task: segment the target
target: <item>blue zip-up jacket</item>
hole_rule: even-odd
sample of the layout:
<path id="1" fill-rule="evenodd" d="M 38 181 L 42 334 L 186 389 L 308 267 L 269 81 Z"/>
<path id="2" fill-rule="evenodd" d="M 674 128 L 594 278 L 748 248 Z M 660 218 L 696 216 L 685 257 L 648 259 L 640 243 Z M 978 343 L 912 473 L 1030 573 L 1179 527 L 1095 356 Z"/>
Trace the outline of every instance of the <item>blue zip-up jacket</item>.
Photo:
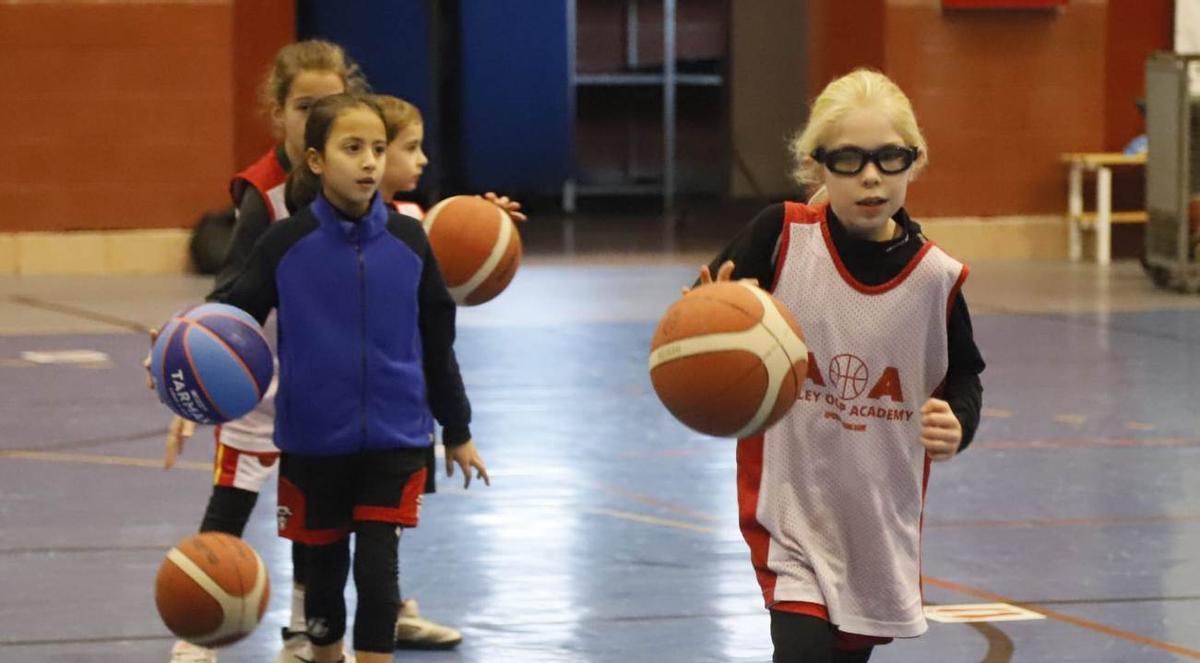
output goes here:
<path id="1" fill-rule="evenodd" d="M 275 444 L 285 452 L 313 456 L 346 455 L 368 450 L 429 447 L 433 441 L 434 417 L 442 424 L 445 444 L 453 446 L 470 440 L 470 409 L 453 349 L 456 309 L 419 221 L 389 210 L 377 194 L 365 216 L 349 221 L 322 196 L 297 215 L 274 224 L 260 237 L 238 277 L 211 298 L 244 309 L 262 323 L 273 308 L 278 310 L 279 387 L 276 402 Z"/>

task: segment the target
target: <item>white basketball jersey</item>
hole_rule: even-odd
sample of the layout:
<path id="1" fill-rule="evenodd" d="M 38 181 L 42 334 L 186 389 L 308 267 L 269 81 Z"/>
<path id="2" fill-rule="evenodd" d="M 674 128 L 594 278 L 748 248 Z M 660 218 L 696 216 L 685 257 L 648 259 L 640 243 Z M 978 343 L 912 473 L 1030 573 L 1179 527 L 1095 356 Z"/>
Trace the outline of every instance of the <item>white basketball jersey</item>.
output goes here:
<path id="1" fill-rule="evenodd" d="M 222 444 L 242 451 L 254 453 L 273 453 L 278 451 L 273 438 L 275 423 L 275 411 L 274 402 L 278 385 L 278 362 L 276 358 L 274 375 L 267 391 L 257 405 L 248 413 L 237 419 L 221 425 L 217 430 L 217 439 Z M 272 223 L 288 217 L 285 200 L 286 176 L 274 154 L 270 153 L 242 174 L 247 182 L 253 181 L 254 187 L 264 195 Z M 275 313 L 271 312 L 264 327 L 264 333 L 268 339 L 274 355 L 277 350 L 277 325 Z"/>
<path id="2" fill-rule="evenodd" d="M 790 203 L 781 238 L 774 295 L 790 308 L 803 329 L 810 350 L 808 375 L 793 410 L 764 434 L 761 444 L 761 468 L 754 518 L 769 535 L 766 551 L 751 551 L 763 554 L 773 588 L 764 587 L 768 602 L 801 601 L 825 605 L 831 622 L 846 632 L 885 637 L 914 637 L 926 631 L 920 581 L 920 532 L 929 463 L 920 439 L 920 406 L 941 388 L 948 366 L 947 322 L 950 305 L 968 270 L 932 244 L 925 244 L 899 275 L 883 285 L 869 286 L 856 282 L 835 252 L 824 217 L 826 205 L 811 207 Z"/>

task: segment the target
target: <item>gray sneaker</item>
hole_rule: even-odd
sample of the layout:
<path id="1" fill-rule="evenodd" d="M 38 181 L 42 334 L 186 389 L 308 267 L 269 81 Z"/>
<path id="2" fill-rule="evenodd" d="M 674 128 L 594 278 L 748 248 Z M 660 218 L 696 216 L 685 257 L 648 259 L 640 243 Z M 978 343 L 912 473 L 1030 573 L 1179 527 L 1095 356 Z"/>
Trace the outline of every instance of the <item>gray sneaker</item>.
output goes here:
<path id="1" fill-rule="evenodd" d="M 421 617 L 416 599 L 408 599 L 401 602 L 395 628 L 396 648 L 404 649 L 443 650 L 456 648 L 462 641 L 463 637 L 459 631 Z"/>

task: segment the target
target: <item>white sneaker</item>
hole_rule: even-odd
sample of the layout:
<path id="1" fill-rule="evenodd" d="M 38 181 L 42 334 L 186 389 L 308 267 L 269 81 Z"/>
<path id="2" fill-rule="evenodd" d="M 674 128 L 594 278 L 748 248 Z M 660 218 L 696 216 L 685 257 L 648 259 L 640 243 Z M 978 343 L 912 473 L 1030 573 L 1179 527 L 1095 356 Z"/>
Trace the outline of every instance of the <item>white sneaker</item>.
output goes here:
<path id="1" fill-rule="evenodd" d="M 214 650 L 201 647 L 182 640 L 176 642 L 171 651 L 170 663 L 216 663 L 217 659 L 216 654 Z"/>
<path id="2" fill-rule="evenodd" d="M 408 599 L 401 602 L 395 628 L 396 647 L 402 649 L 444 650 L 454 648 L 462 642 L 463 637 L 461 633 L 453 628 L 435 623 L 420 616 L 416 599 Z"/>
<path id="3" fill-rule="evenodd" d="M 299 631 L 291 631 L 284 627 L 281 631 L 283 643 L 282 647 L 275 659 L 275 663 L 303 663 L 312 657 L 311 647 L 306 633 Z"/>
<path id="4" fill-rule="evenodd" d="M 342 657 L 338 663 L 356 663 L 356 658 L 353 654 L 347 653 L 343 653 Z M 301 663 L 313 663 L 315 662 L 307 658 L 297 658 L 293 659 Z"/>

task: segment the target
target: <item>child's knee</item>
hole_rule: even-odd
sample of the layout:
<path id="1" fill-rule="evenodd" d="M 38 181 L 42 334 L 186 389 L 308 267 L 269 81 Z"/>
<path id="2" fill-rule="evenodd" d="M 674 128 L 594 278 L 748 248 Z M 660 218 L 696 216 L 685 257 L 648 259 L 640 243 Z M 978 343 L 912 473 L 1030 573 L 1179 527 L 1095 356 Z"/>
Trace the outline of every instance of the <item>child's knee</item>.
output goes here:
<path id="1" fill-rule="evenodd" d="M 394 631 L 399 602 L 397 572 L 397 553 L 398 537 L 396 525 L 374 522 L 356 523 L 355 581 L 358 594 L 358 604 L 354 632 L 355 648 L 361 651 L 390 652 L 394 649 Z"/>

